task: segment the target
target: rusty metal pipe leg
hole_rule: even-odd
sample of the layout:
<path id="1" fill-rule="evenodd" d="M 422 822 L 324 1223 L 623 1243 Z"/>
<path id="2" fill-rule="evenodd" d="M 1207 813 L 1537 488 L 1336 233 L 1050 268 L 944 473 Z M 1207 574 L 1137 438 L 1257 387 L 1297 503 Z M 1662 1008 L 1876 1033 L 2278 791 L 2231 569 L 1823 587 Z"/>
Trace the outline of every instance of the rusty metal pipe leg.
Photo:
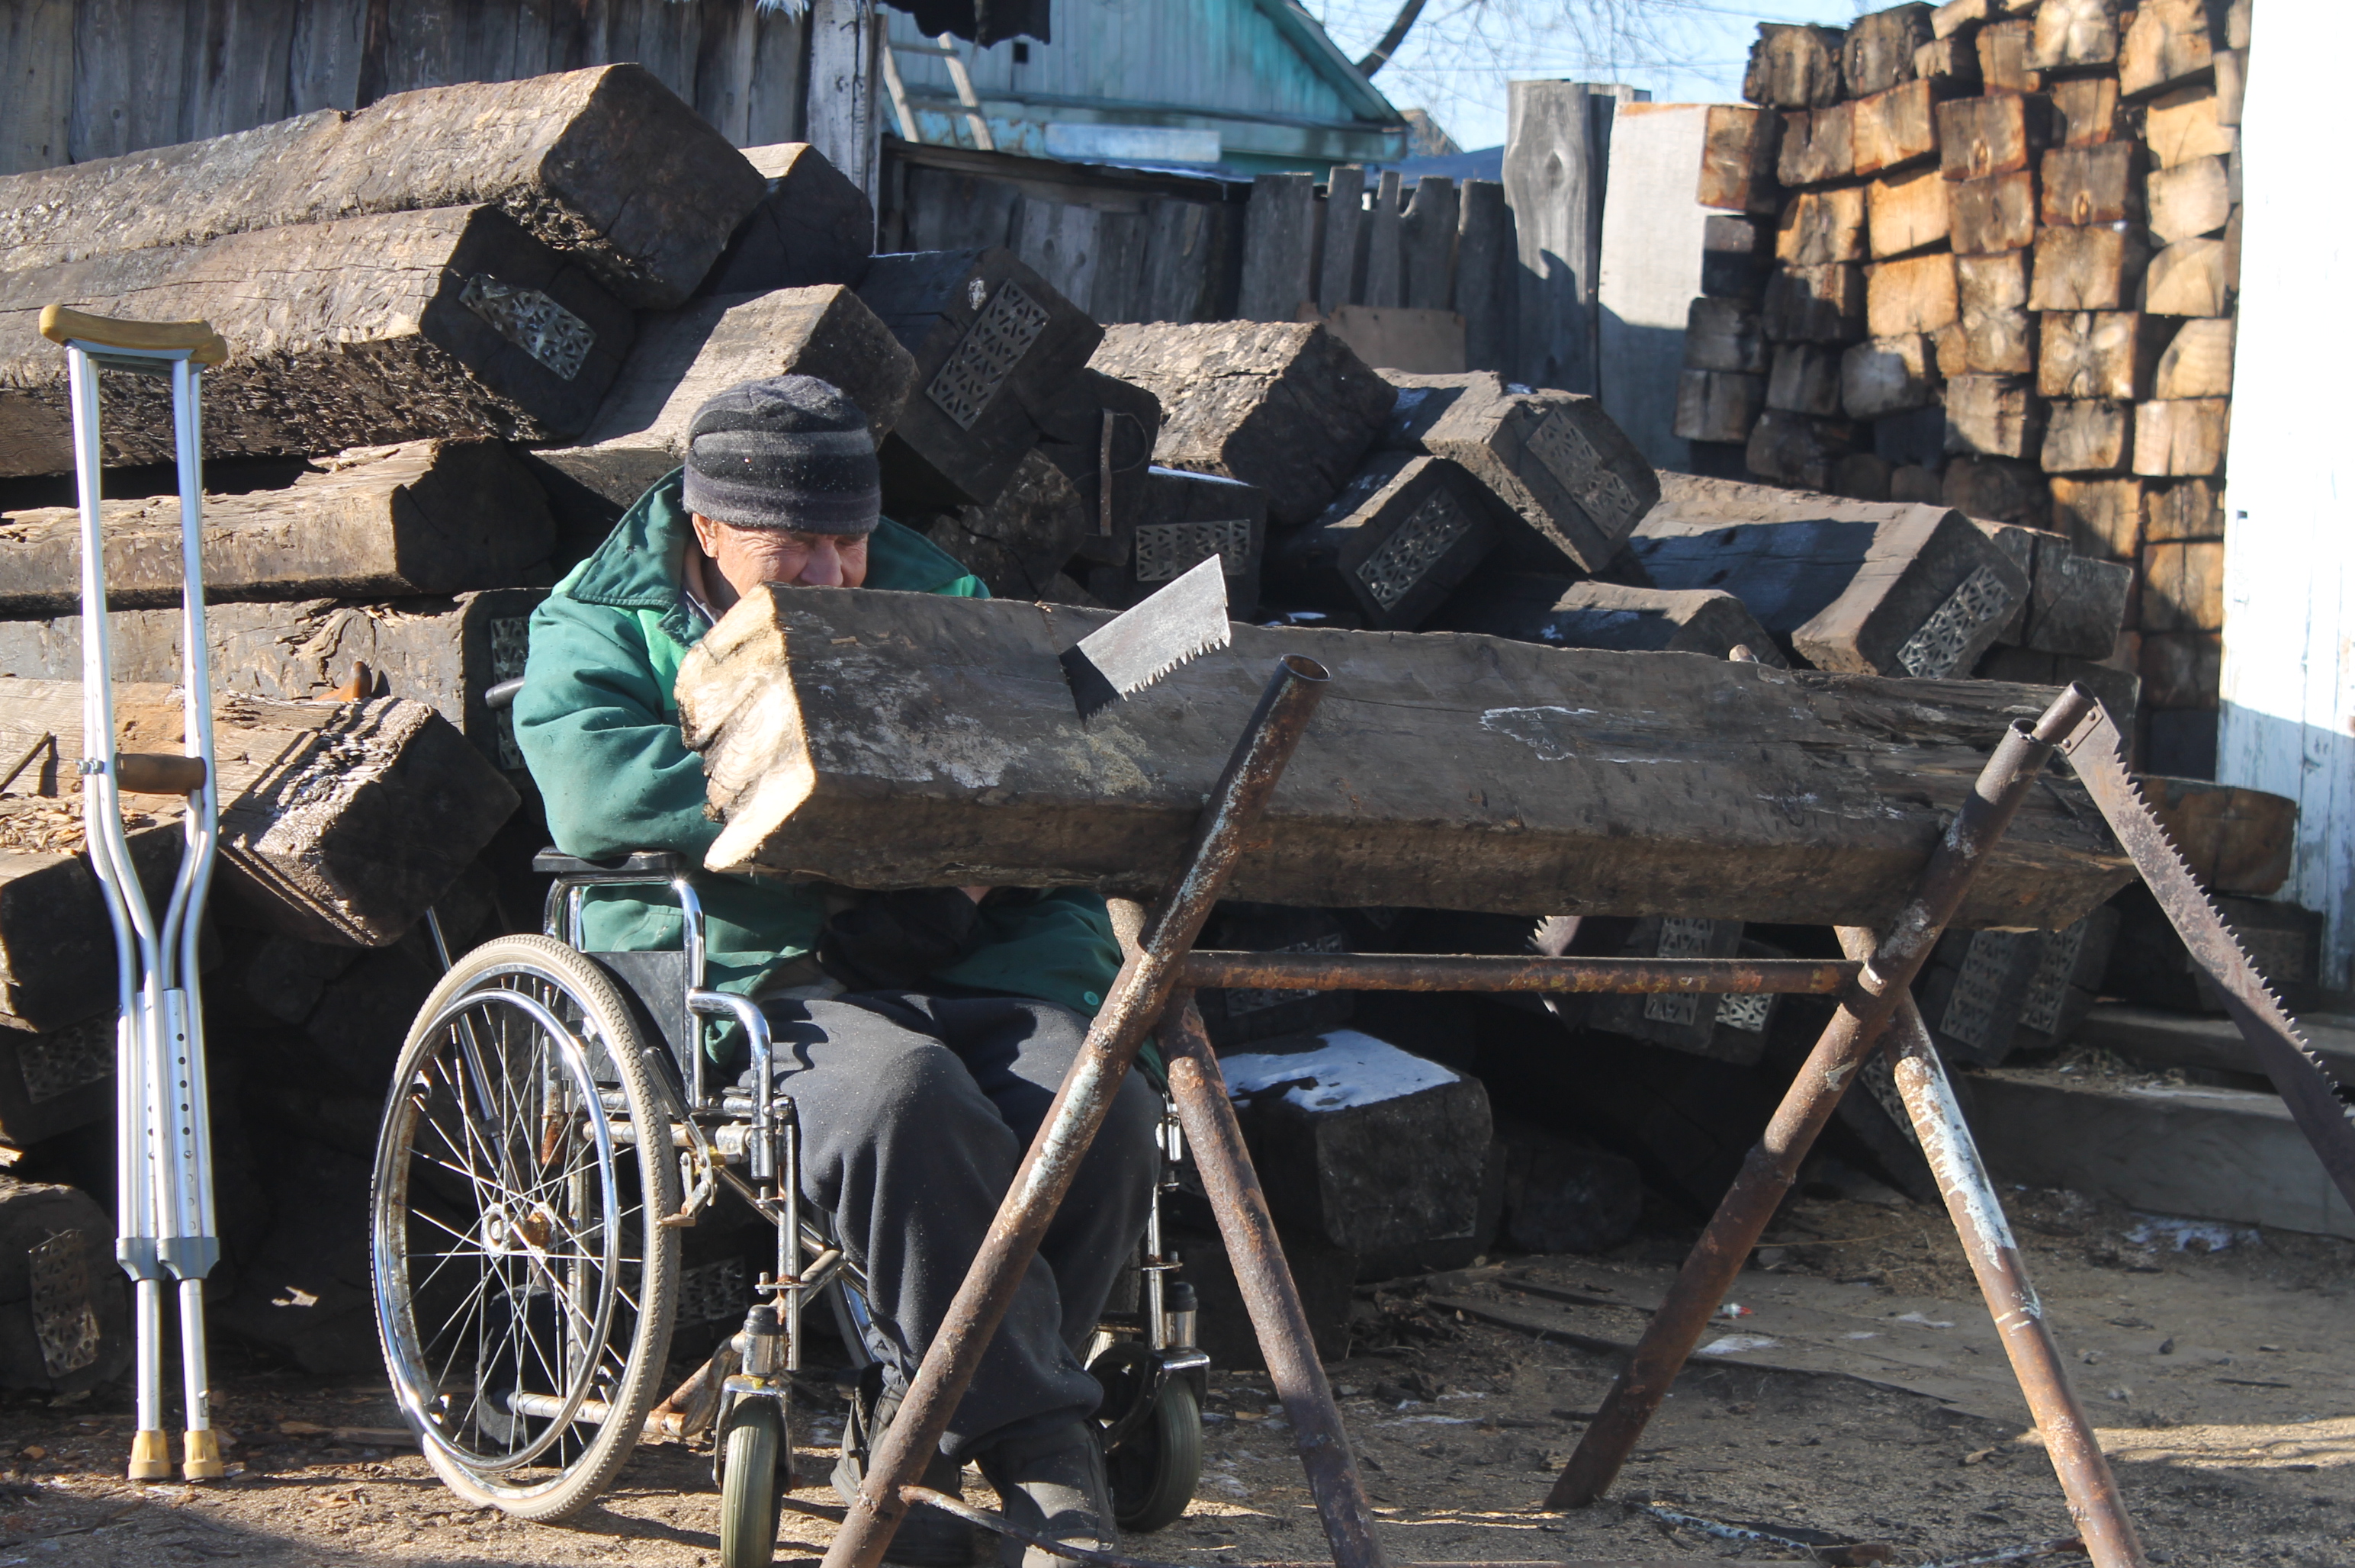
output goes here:
<path id="1" fill-rule="evenodd" d="M 1902 999 L 1886 1038 L 1894 1057 L 1897 1086 L 2054 1467 L 2086 1552 L 2099 1568 L 2145 1568 L 2146 1559 L 2109 1467 L 2070 1382 L 1998 1199 L 1935 1050 L 1910 995 Z M 1856 928 L 1841 928 L 1839 937 L 1851 955 L 1870 952 L 1870 933 Z"/>
<path id="2" fill-rule="evenodd" d="M 1313 1335 L 1192 993 L 1182 991 L 1164 1017 L 1161 1039 L 1167 1061 L 1168 1084 L 1185 1134 L 1190 1144 L 1271 1377 L 1290 1424 L 1336 1563 L 1343 1568 L 1382 1568 L 1387 1560 L 1374 1532 L 1372 1515 L 1337 1407 L 1314 1346 Z"/>
<path id="3" fill-rule="evenodd" d="M 1544 1503 L 1554 1509 L 1587 1506 L 1609 1488 L 1794 1180 L 1800 1165 L 1968 889 L 1981 859 L 1998 841 L 2057 744 L 2090 707 L 2091 699 L 2073 686 L 2060 696 L 2032 729 L 2016 722 L 1999 743 L 1931 856 L 1914 891 L 1880 940 L 1754 1147 Z"/>
<path id="4" fill-rule="evenodd" d="M 1180 878 L 1146 922 L 1141 947 L 1129 956 L 1046 1115 L 888 1432 L 871 1455 L 866 1477 L 825 1558 L 826 1568 L 876 1568 L 907 1508 L 900 1488 L 917 1483 L 945 1430 L 1142 1042 L 1178 980 L 1178 964 L 1206 920 L 1325 690 L 1327 674 L 1316 661 L 1295 654 L 1283 658 L 1199 819 Z"/>

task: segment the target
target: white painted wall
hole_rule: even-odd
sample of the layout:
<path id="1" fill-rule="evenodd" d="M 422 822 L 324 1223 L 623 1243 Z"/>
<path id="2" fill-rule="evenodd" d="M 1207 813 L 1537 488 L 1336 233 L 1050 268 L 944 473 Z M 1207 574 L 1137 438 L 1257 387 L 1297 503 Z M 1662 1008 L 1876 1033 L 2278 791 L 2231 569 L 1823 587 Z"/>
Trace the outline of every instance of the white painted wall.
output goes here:
<path id="1" fill-rule="evenodd" d="M 2355 980 L 2355 432 L 2348 419 L 2347 368 L 2355 362 L 2355 219 L 2335 196 L 2347 59 L 2355 59 L 2355 10 L 2341 0 L 2269 0 L 2255 10 L 2243 122 L 2243 242 L 2230 456 L 2219 779 L 2296 798 L 2301 811 L 2292 874 L 2281 895 L 2328 916 L 2324 980 L 2342 989 Z"/>
<path id="2" fill-rule="evenodd" d="M 1624 102 L 1617 107 L 1611 136 L 1599 272 L 1599 384 L 1603 406 L 1655 466 L 1684 471 L 1689 464 L 1689 443 L 1673 433 L 1675 405 L 1689 306 L 1699 293 L 1706 210 L 1696 199 L 1708 105 Z"/>

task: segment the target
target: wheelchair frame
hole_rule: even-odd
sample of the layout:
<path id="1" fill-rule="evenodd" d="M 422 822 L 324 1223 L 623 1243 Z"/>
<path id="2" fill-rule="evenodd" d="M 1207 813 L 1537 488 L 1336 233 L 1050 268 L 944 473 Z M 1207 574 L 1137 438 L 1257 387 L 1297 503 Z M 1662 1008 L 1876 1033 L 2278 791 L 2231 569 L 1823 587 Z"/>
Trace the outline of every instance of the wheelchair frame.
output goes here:
<path id="1" fill-rule="evenodd" d="M 683 857 L 643 850 L 605 864 L 546 851 L 535 859 L 534 869 L 552 878 L 542 911 L 541 935 L 596 966 L 655 1026 L 634 1021 L 632 1041 L 606 1040 L 576 1000 L 587 1039 L 568 1041 L 595 1084 L 606 1136 L 597 1150 L 610 1190 L 616 1161 L 645 1136 L 606 1051 L 634 1049 L 647 1067 L 648 1115 L 667 1124 L 658 1144 L 678 1154 L 681 1194 L 677 1211 L 645 1216 L 659 1230 L 687 1229 L 724 1189 L 776 1228 L 775 1266 L 760 1277 L 741 1328 L 647 1418 L 640 1434 L 689 1439 L 715 1431 L 714 1463 L 723 1499 L 723 1561 L 765 1561 L 775 1531 L 775 1489 L 729 1485 L 730 1440 L 749 1405 L 769 1405 L 786 1476 L 793 1393 L 812 1386 L 804 1375 L 804 1316 L 824 1296 L 856 1372 L 870 1363 L 865 1279 L 802 1200 L 800 1122 L 790 1092 L 776 1085 L 775 1053 L 764 1013 L 751 999 L 708 987 L 703 907 Z M 1161 1204 L 1184 1146 L 1167 1097 L 1157 1143 L 1161 1159 L 1138 1267 L 1137 1311 L 1134 1323 L 1107 1317 L 1088 1357 L 1095 1371 L 1108 1357 L 1124 1398 L 1098 1417 L 1097 1434 L 1114 1453 L 1156 1413 L 1173 1379 L 1190 1380 L 1196 1433 L 1209 1357 L 1192 1343 L 1192 1313 L 1171 1311 L 1164 1280 L 1178 1265 L 1163 1244 Z M 427 1336 L 418 1330 L 407 1258 L 389 1255 L 397 1230 L 383 1205 L 410 1199 L 407 1182 L 389 1197 L 385 1161 L 416 1154 L 392 1148 L 403 1099 L 417 1093 L 414 1083 L 397 1084 L 379 1157 L 377 1286 L 389 1365 L 412 1420 L 432 1427 L 437 1416 L 413 1376 Z M 680 907 L 685 937 L 680 949 L 651 954 L 598 954 L 583 945 L 583 905 L 595 889 L 666 887 Z M 407 1055 L 445 1033 L 483 1052 L 468 1008 L 496 997 L 519 968 L 495 962 L 422 1011 Z M 492 1396 L 498 1416 L 550 1423 L 549 1431 L 627 1417 L 604 1399 L 518 1388 Z M 702 1037 L 710 1020 L 735 1021 L 746 1033 L 754 1090 L 713 1083 Z M 504 1194 L 479 1223 L 516 1231 L 521 1222 Z M 590 1502 L 602 1483 L 591 1483 L 562 1508 L 526 1516 L 551 1520 Z M 1167 1502 L 1167 1467 L 1148 1470 L 1147 1501 Z M 602 1315 L 590 1337 L 591 1359 L 605 1354 L 613 1331 Z M 455 967 L 437 917 L 428 923 L 446 976 Z M 500 1467 L 514 1468 L 551 1446 L 545 1433 L 520 1456 L 500 1456 Z M 464 1469 L 460 1445 L 427 1437 L 429 1449 Z M 566 1021 L 543 1004 L 533 1019 L 543 1030 Z M 482 1366 L 478 1360 L 473 1420 L 483 1420 Z M 666 970 L 677 978 L 677 996 L 655 993 Z M 1199 1483 L 1199 1435 L 1183 1490 Z M 655 960 L 643 975 L 609 960 Z M 1112 1359 L 1112 1342 L 1141 1346 Z"/>

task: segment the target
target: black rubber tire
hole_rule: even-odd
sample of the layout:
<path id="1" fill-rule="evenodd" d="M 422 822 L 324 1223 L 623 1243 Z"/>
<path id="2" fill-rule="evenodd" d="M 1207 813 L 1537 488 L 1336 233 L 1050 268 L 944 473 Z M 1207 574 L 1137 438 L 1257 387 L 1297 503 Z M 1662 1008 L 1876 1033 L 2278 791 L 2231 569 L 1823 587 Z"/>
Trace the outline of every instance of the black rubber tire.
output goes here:
<path id="1" fill-rule="evenodd" d="M 415 1338 L 407 1263 L 412 1153 L 403 1135 L 419 1125 L 404 1089 L 436 1055 L 442 1032 L 425 1027 L 446 1004 L 483 990 L 519 988 L 559 1007 L 600 1053 L 623 1093 L 628 1116 L 640 1125 L 667 1126 L 667 1113 L 646 1065 L 648 1056 L 623 993 L 593 961 L 548 936 L 527 934 L 496 938 L 461 957 L 428 997 L 411 1029 L 393 1080 L 372 1186 L 371 1236 L 378 1325 L 389 1367 L 399 1369 L 416 1360 L 401 1347 Z M 560 1522 L 590 1506 L 613 1480 L 636 1445 L 646 1414 L 661 1395 L 678 1288 L 680 1231 L 652 1223 L 680 1205 L 680 1173 L 666 1139 L 616 1151 L 614 1160 L 634 1177 L 634 1243 L 640 1250 L 634 1317 L 617 1352 L 624 1362 L 606 1423 L 587 1429 L 594 1435 L 522 1480 L 475 1470 L 421 1437 L 425 1458 L 447 1487 L 471 1505 L 494 1506 L 517 1518 L 542 1523 Z"/>
<path id="2" fill-rule="evenodd" d="M 741 1402 L 730 1414 L 721 1437 L 722 1468 L 719 1532 L 719 1568 L 763 1568 L 773 1561 L 783 1488 L 779 1467 L 783 1447 L 782 1423 L 774 1402 L 762 1398 Z"/>
<path id="3" fill-rule="evenodd" d="M 1167 1526 L 1183 1516 L 1199 1484 L 1203 1463 L 1203 1425 L 1199 1400 L 1191 1381 L 1181 1374 L 1167 1381 L 1156 1398 L 1147 1421 L 1107 1456 L 1107 1470 L 1117 1524 L 1124 1533 L 1150 1533 Z"/>

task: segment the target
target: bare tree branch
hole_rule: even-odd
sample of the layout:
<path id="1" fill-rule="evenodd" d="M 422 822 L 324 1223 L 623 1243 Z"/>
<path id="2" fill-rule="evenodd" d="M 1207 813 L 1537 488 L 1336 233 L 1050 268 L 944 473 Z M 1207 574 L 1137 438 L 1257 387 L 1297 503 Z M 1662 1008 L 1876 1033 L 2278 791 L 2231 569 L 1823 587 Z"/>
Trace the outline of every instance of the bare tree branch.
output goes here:
<path id="1" fill-rule="evenodd" d="M 1424 6 L 1426 0 L 1406 0 L 1387 30 L 1369 53 L 1356 64 L 1359 72 L 1369 78 L 1379 71 L 1406 37 Z"/>

